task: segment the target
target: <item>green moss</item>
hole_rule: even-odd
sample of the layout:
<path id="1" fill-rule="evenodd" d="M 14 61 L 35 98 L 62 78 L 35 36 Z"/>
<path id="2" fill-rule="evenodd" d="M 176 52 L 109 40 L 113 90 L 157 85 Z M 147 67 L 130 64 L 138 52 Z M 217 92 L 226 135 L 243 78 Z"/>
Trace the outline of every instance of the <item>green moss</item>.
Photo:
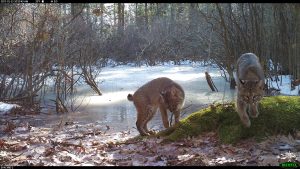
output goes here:
<path id="1" fill-rule="evenodd" d="M 235 143 L 242 139 L 249 138 L 254 138 L 258 140 L 261 140 L 267 136 L 279 134 L 287 134 L 300 129 L 300 96 L 276 96 L 274 97 L 265 97 L 260 103 L 258 108 L 260 113 L 258 118 L 250 118 L 251 122 L 251 127 L 249 128 L 244 127 L 235 109 L 235 103 L 233 102 L 226 104 L 215 104 L 205 109 L 203 109 L 193 113 L 187 117 L 181 120 L 179 124 L 173 128 L 165 131 L 160 132 L 161 135 L 165 135 L 167 140 L 174 141 L 189 136 L 196 136 L 204 132 L 211 131 L 217 131 L 219 138 L 223 143 Z"/>
<path id="2" fill-rule="evenodd" d="M 174 141 L 175 140 L 189 136 L 195 136 L 199 134 L 200 133 L 208 131 L 213 130 L 218 123 L 219 119 L 216 109 L 207 108 L 197 112 L 193 113 L 186 118 L 181 120 L 179 124 L 175 127 L 174 131 L 170 133 L 167 137 L 167 139 Z"/>

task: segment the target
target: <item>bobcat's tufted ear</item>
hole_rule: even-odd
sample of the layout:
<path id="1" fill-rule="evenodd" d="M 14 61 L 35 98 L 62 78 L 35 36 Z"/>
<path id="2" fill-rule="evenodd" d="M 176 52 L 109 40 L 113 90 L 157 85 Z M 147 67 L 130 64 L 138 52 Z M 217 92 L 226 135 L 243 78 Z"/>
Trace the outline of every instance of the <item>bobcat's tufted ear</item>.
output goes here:
<path id="1" fill-rule="evenodd" d="M 165 96 L 167 92 L 168 91 L 164 90 L 159 93 L 163 96 Z"/>
<path id="2" fill-rule="evenodd" d="M 240 81 L 240 83 L 244 85 L 246 81 L 244 80 L 239 79 Z"/>

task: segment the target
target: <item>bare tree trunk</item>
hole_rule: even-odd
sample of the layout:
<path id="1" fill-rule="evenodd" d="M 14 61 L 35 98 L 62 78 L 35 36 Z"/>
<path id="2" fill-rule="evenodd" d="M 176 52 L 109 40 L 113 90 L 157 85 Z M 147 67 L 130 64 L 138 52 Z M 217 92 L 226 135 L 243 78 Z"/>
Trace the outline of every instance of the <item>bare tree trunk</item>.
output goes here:
<path id="1" fill-rule="evenodd" d="M 148 30 L 148 23 L 149 25 L 148 20 L 148 8 L 147 3 L 145 3 L 145 7 L 144 11 L 145 15 L 145 29 Z"/>
<path id="2" fill-rule="evenodd" d="M 118 33 L 122 35 L 124 30 L 124 3 L 118 3 Z"/>
<path id="3" fill-rule="evenodd" d="M 114 32 L 117 24 L 117 17 L 116 10 L 117 12 L 116 7 L 117 9 L 116 4 L 115 2 L 113 5 L 113 22 L 114 28 L 113 27 Z"/>
<path id="4" fill-rule="evenodd" d="M 189 8 L 189 26 L 191 31 L 196 31 L 196 16 L 195 18 L 196 12 L 196 4 L 194 3 L 190 3 Z"/>
<path id="5" fill-rule="evenodd" d="M 32 48 L 32 57 L 31 55 L 27 57 L 27 75 L 28 81 L 27 79 L 28 84 L 27 88 L 28 92 L 28 100 L 27 100 L 29 104 L 29 105 L 33 105 L 33 83 L 32 85 L 33 79 L 32 80 L 33 74 L 33 67 L 32 63 L 33 59 L 35 56 L 35 43 L 34 41 Z M 34 12 L 36 11 L 32 11 L 32 18 L 34 24 L 35 22 L 35 16 Z M 32 29 L 33 35 L 35 32 L 35 28 L 33 24 Z"/>
<path id="6" fill-rule="evenodd" d="M 100 27 L 101 33 L 100 31 L 101 37 L 103 37 L 103 33 L 104 23 L 104 16 L 103 18 L 104 10 L 104 3 L 100 3 L 100 9 L 102 13 L 100 17 Z"/>
<path id="7" fill-rule="evenodd" d="M 170 17 L 169 32 L 173 32 L 173 31 L 175 27 L 175 4 L 173 3 L 171 4 L 169 5 L 171 5 L 170 16 Z"/>
<path id="8" fill-rule="evenodd" d="M 230 46 L 229 47 L 228 30 L 225 22 L 224 15 L 224 14 L 219 4 L 216 4 L 219 15 L 221 20 L 220 22 L 222 27 L 223 27 L 224 31 L 223 41 L 225 48 L 225 55 L 227 59 L 226 60 L 226 69 L 230 74 L 229 73 L 230 83 L 230 88 L 233 89 L 235 88 L 234 84 L 236 83 L 231 81 L 235 81 L 233 75 L 233 73 L 230 73 L 230 68 L 231 70 L 234 64 L 233 62 L 235 61 Z"/>

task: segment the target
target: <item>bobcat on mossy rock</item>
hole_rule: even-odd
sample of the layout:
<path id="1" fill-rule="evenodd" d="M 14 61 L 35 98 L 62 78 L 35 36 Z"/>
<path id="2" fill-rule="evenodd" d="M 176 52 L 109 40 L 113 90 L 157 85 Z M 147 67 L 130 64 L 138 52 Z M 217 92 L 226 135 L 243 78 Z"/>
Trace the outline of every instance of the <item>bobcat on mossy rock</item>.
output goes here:
<path id="1" fill-rule="evenodd" d="M 237 62 L 237 111 L 243 124 L 247 127 L 250 127 L 251 123 L 248 116 L 247 112 L 247 108 L 250 116 L 255 118 L 259 116 L 258 107 L 258 102 L 263 98 L 264 92 L 264 78 L 265 80 L 263 69 L 260 63 L 258 58 L 255 54 L 251 53 L 246 53 L 241 55 Z"/>
<path id="2" fill-rule="evenodd" d="M 184 91 L 180 85 L 168 78 L 164 77 L 160 77 L 150 81 L 142 86 L 133 94 L 128 94 L 127 99 L 134 102 L 135 107 L 137 111 L 137 119 L 136 123 L 137 129 L 142 136 L 150 135 L 154 133 L 153 131 L 149 131 L 147 127 L 147 123 L 152 119 L 158 108 L 160 109 L 161 114 L 164 127 L 167 128 L 169 127 L 169 123 L 168 119 L 167 110 L 173 113 L 175 117 L 175 125 L 179 122 L 180 113 L 182 108 L 184 104 L 185 95 Z"/>

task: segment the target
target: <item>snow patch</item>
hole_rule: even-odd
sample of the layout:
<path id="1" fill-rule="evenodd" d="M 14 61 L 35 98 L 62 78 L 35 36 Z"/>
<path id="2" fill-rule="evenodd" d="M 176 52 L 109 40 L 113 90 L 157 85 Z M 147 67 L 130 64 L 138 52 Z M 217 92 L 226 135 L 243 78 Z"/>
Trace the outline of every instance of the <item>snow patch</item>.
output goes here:
<path id="1" fill-rule="evenodd" d="M 14 108 L 21 107 L 19 105 L 15 104 L 10 104 L 2 102 L 0 102 L 0 114 L 7 114 L 8 113 Z"/>
<path id="2" fill-rule="evenodd" d="M 291 84 L 290 75 L 282 75 L 280 76 L 279 77 L 279 81 L 275 82 L 277 81 L 272 81 L 271 83 L 271 87 L 277 88 L 280 89 L 280 93 L 284 95 L 298 95 L 298 92 L 300 89 L 298 85 L 294 90 L 291 90 Z"/>

